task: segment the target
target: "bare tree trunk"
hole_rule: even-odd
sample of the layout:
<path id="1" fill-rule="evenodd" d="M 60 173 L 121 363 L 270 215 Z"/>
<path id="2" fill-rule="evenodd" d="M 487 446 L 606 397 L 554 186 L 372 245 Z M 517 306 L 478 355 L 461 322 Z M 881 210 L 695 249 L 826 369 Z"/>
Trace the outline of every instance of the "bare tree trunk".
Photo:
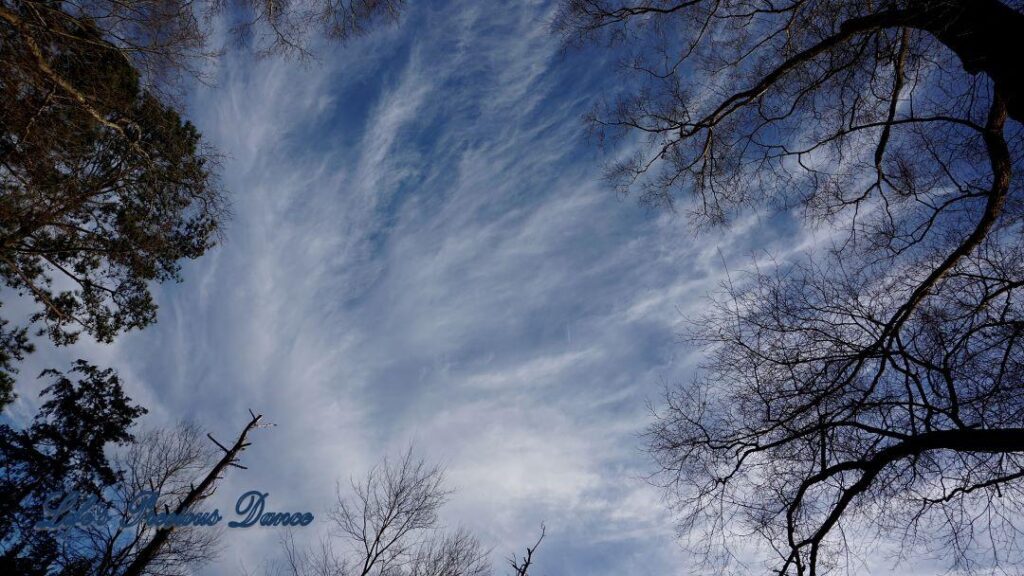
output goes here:
<path id="1" fill-rule="evenodd" d="M 237 463 L 237 456 L 252 443 L 246 441 L 247 434 L 258 424 L 262 417 L 251 412 L 252 418 L 242 431 L 231 448 L 227 448 L 208 435 L 225 453 L 224 455 L 199 484 L 192 489 L 173 511 L 177 514 L 181 514 L 197 503 L 211 495 L 216 483 L 226 469 L 230 466 L 246 468 Z M 157 530 L 150 542 L 143 547 L 130 565 L 122 576 L 140 576 L 168 539 L 175 527 L 167 526 Z"/>
<path id="2" fill-rule="evenodd" d="M 525 555 L 521 560 L 514 555 L 508 560 L 514 571 L 514 576 L 529 576 L 529 570 L 533 563 L 533 556 L 543 540 L 546 534 L 546 528 L 544 524 L 541 525 L 541 533 L 535 544 L 531 547 L 527 546 Z"/>
<path id="3" fill-rule="evenodd" d="M 998 0 L 961 0 L 957 2 L 946 0 L 928 0 L 915 6 L 906 22 L 907 26 L 927 31 L 958 55 L 965 70 L 970 74 L 984 73 L 992 78 L 997 88 L 1007 97 L 1009 117 L 1024 123 L 1024 75 L 1020 71 L 1020 56 L 1024 51 L 1024 15 Z"/>

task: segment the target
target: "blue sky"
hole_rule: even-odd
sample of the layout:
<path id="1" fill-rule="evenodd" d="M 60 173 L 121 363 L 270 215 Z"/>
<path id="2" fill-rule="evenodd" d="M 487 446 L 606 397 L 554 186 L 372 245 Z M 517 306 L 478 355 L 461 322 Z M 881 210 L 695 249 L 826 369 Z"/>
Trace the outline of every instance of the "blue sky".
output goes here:
<path id="1" fill-rule="evenodd" d="M 629 153 L 628 144 L 602 153 L 586 137 L 580 116 L 600 97 L 618 88 L 614 62 L 601 50 L 563 52 L 548 27 L 553 6 L 545 1 L 496 4 L 467 1 L 413 3 L 398 25 L 341 47 L 321 47 L 319 63 L 304 63 L 230 53 L 218 63 L 213 84 L 189 95 L 191 116 L 209 141 L 225 155 L 222 175 L 235 212 L 221 247 L 185 268 L 185 282 L 158 288 L 159 324 L 106 346 L 84 343 L 71 350 L 42 349 L 23 373 L 79 356 L 119 369 L 133 398 L 149 408 L 146 427 L 191 418 L 223 440 L 238 432 L 252 407 L 279 426 L 255 432 L 243 462 L 251 469 L 231 472 L 212 504 L 226 509 L 246 489 L 263 489 L 278 509 L 324 512 L 334 500 L 335 483 L 362 474 L 381 457 L 413 444 L 425 457 L 445 464 L 455 494 L 444 512 L 447 523 L 472 529 L 493 552 L 499 574 L 503 558 L 532 542 L 542 521 L 550 533 L 539 554 L 536 575 L 681 574 L 687 566 L 659 491 L 643 481 L 651 469 L 640 436 L 663 386 L 690 377 L 697 356 L 678 342 L 684 315 L 698 311 L 726 272 L 722 262 L 747 263 L 754 249 L 772 246 L 778 234 L 751 215 L 724 235 L 693 236 L 685 218 L 647 210 L 618 197 L 601 182 L 601 165 L 615 154 Z M 274 531 L 228 533 L 222 558 L 207 574 L 234 573 L 274 555 Z M 31 414 L 40 382 L 24 380 L 14 414 Z M 803 246 L 790 237 L 786 251 Z"/>

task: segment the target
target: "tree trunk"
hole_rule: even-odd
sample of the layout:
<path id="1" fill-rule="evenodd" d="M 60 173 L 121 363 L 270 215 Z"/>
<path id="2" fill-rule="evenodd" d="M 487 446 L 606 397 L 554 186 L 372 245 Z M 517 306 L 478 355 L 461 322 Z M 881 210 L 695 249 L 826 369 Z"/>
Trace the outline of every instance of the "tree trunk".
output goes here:
<path id="1" fill-rule="evenodd" d="M 996 86 L 1006 97 L 1009 116 L 1015 120 L 1024 123 L 1024 73 L 1020 62 L 1021 56 L 1024 52 L 1024 15 L 998 0 L 927 0 L 916 4 L 905 25 L 929 32 L 958 56 L 965 70 L 971 74 L 985 73 L 992 79 Z"/>
<path id="2" fill-rule="evenodd" d="M 243 467 L 235 463 L 239 453 L 245 449 L 249 444 L 246 440 L 247 435 L 259 422 L 262 416 L 253 414 L 252 419 L 242 431 L 233 446 L 229 449 L 217 444 L 225 451 L 224 455 L 207 475 L 199 485 L 193 488 L 174 510 L 175 514 L 181 514 L 198 502 L 209 496 L 208 490 L 212 488 L 228 466 Z M 157 530 L 152 539 L 139 552 L 122 576 L 140 576 L 155 557 L 168 539 L 174 527 L 170 526 Z"/>

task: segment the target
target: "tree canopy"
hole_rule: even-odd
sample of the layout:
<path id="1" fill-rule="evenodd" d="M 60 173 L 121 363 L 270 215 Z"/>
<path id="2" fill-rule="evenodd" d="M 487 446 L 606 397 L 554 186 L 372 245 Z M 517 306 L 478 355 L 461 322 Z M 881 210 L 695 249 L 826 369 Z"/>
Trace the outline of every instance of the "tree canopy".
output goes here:
<path id="1" fill-rule="evenodd" d="M 58 4 L 41 11 L 31 5 L 5 6 L 0 11 L 0 202 L 0 276 L 6 287 L 32 299 L 38 305 L 30 320 L 57 345 L 71 344 L 84 332 L 101 342 L 110 342 L 118 333 L 153 323 L 157 311 L 147 283 L 178 278 L 179 260 L 199 257 L 214 244 L 226 210 L 208 152 L 203 148 L 198 131 L 173 109 L 142 88 L 139 74 L 119 52 L 110 50 L 108 40 L 92 21 L 65 19 Z M 0 354 L 4 395 L 8 400 L 14 362 L 31 350 L 26 326 L 9 327 L 6 319 Z"/>
<path id="2" fill-rule="evenodd" d="M 313 30 L 332 40 L 343 41 L 397 17 L 402 0 L 328 0 L 300 5 L 242 0 L 235 2 L 154 2 L 3 0 L 0 4 L 0 280 L 9 289 L 35 301 L 36 311 L 26 320 L 57 345 L 72 344 L 83 332 L 101 342 L 110 342 L 121 332 L 145 327 L 157 319 L 150 283 L 179 279 L 180 261 L 200 257 L 216 243 L 228 212 L 216 175 L 216 157 L 176 107 L 175 94 L 221 51 L 211 40 L 212 15 L 231 22 L 232 37 L 255 52 L 308 55 Z M 0 317 L 0 408 L 11 401 L 17 362 L 34 349 L 29 325 Z"/>

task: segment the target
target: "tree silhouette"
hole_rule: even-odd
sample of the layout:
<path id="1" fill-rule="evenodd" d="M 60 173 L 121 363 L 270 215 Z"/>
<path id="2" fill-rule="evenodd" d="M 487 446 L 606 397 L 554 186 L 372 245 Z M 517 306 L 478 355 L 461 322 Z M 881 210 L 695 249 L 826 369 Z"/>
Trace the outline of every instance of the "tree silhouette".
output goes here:
<path id="1" fill-rule="evenodd" d="M 201 562 L 212 557 L 215 542 L 191 529 L 183 529 L 172 525 L 153 529 L 146 527 L 136 533 L 137 538 L 131 540 L 131 544 L 121 548 L 122 566 L 110 566 L 109 574 L 117 576 L 140 576 L 144 574 L 163 574 L 185 571 L 191 564 Z M 261 427 L 262 414 L 256 414 L 250 410 L 251 418 L 230 447 L 225 446 L 216 441 L 211 434 L 206 435 L 223 453 L 195 485 L 190 483 L 187 491 L 182 484 L 178 491 L 180 495 L 171 495 L 175 500 L 173 509 L 166 503 L 166 510 L 178 515 L 194 510 L 194 506 L 208 498 L 215 492 L 218 483 L 230 467 L 247 469 L 238 462 L 241 454 L 251 443 L 247 436 L 255 429 Z"/>
<path id="2" fill-rule="evenodd" d="M 0 502 L 0 567 L 4 574 L 90 576 L 184 575 L 216 557 L 221 531 L 207 526 L 156 526 L 137 521 L 140 499 L 148 492 L 156 495 L 152 512 L 182 514 L 197 511 L 197 506 L 213 495 L 229 467 L 246 468 L 238 462 L 241 454 L 250 445 L 249 434 L 261 425 L 262 416 L 254 414 L 230 446 L 224 446 L 192 424 L 181 423 L 172 428 L 148 430 L 135 437 L 127 430 L 144 410 L 128 403 L 116 374 L 79 362 L 73 371 L 86 375 L 76 385 L 60 373 L 47 372 L 58 381 L 43 392 L 51 397 L 43 406 L 31 427 L 18 431 L 5 425 L 0 428 L 0 488 L 4 489 Z M 105 513 L 107 521 L 61 524 L 59 520 L 66 517 L 56 503 L 67 497 L 95 496 L 95 510 Z M 59 526 L 39 530 L 40 521 L 48 519 Z M 82 500 L 73 501 L 77 510 Z"/>
<path id="3" fill-rule="evenodd" d="M 0 424 L 0 573 L 17 575 L 48 574 L 62 569 L 62 549 L 56 532 L 33 529 L 36 523 L 45 517 L 44 509 L 71 492 L 103 498 L 103 492 L 118 480 L 118 474 L 109 462 L 105 451 L 114 445 L 130 443 L 134 438 L 128 430 L 145 409 L 133 404 L 123 391 L 118 376 L 111 370 L 101 370 L 81 360 L 70 371 L 80 377 L 75 381 L 58 371 L 48 370 L 42 374 L 55 380 L 41 393 L 47 398 L 30 426 L 23 430 L 16 430 L 6 424 Z"/>
<path id="4" fill-rule="evenodd" d="M 446 531 L 441 529 L 439 511 L 451 493 L 444 485 L 444 471 L 439 467 L 429 465 L 409 449 L 398 459 L 386 458 L 359 481 L 352 480 L 352 494 L 347 496 L 339 489 L 337 502 L 330 515 L 333 537 L 322 540 L 318 548 L 304 549 L 297 545 L 291 532 L 282 539 L 284 558 L 277 566 L 271 566 L 268 574 L 295 576 L 482 576 L 488 575 L 487 553 L 476 538 L 465 530 Z"/>
<path id="5" fill-rule="evenodd" d="M 681 512 L 683 531 L 709 564 L 727 569 L 741 535 L 760 534 L 769 564 L 777 574 L 813 574 L 855 565 L 858 546 L 878 536 L 904 544 L 898 557 L 938 554 L 957 570 L 990 569 L 1020 561 L 1019 520 L 1024 498 L 1024 442 L 1020 291 L 1024 277 L 1019 170 L 1024 99 L 1013 59 L 1024 28 L 1020 2 L 950 0 L 869 2 L 804 0 L 778 2 L 637 0 L 568 0 L 557 23 L 573 42 L 601 38 L 629 53 L 623 60 L 635 88 L 595 110 L 591 119 L 600 135 L 630 136 L 640 152 L 610 167 L 609 176 L 620 190 L 673 209 L 685 205 L 698 228 L 727 225 L 737 213 L 757 208 L 785 212 L 829 234 L 813 253 L 730 275 L 710 312 L 695 319 L 692 341 L 708 346 L 707 360 L 695 381 L 673 388 L 649 433 L 650 447 Z"/>
<path id="6" fill-rule="evenodd" d="M 215 558 L 219 550 L 220 530 L 207 527 L 178 527 L 168 532 L 157 547 L 152 545 L 161 529 L 141 523 L 125 527 L 135 510 L 134 505 L 145 491 L 160 494 L 155 512 L 166 512 L 159 506 L 176 507 L 195 489 L 196 483 L 214 468 L 218 459 L 217 449 L 194 423 L 181 422 L 172 427 L 146 430 L 137 434 L 133 442 L 114 456 L 112 464 L 120 475 L 119 481 L 107 491 L 111 521 L 101 525 L 76 526 L 65 534 L 64 538 L 75 545 L 65 547 L 67 558 L 64 564 L 81 566 L 89 576 L 121 576 L 148 549 L 145 573 L 166 575 L 189 574 L 197 567 Z"/>

